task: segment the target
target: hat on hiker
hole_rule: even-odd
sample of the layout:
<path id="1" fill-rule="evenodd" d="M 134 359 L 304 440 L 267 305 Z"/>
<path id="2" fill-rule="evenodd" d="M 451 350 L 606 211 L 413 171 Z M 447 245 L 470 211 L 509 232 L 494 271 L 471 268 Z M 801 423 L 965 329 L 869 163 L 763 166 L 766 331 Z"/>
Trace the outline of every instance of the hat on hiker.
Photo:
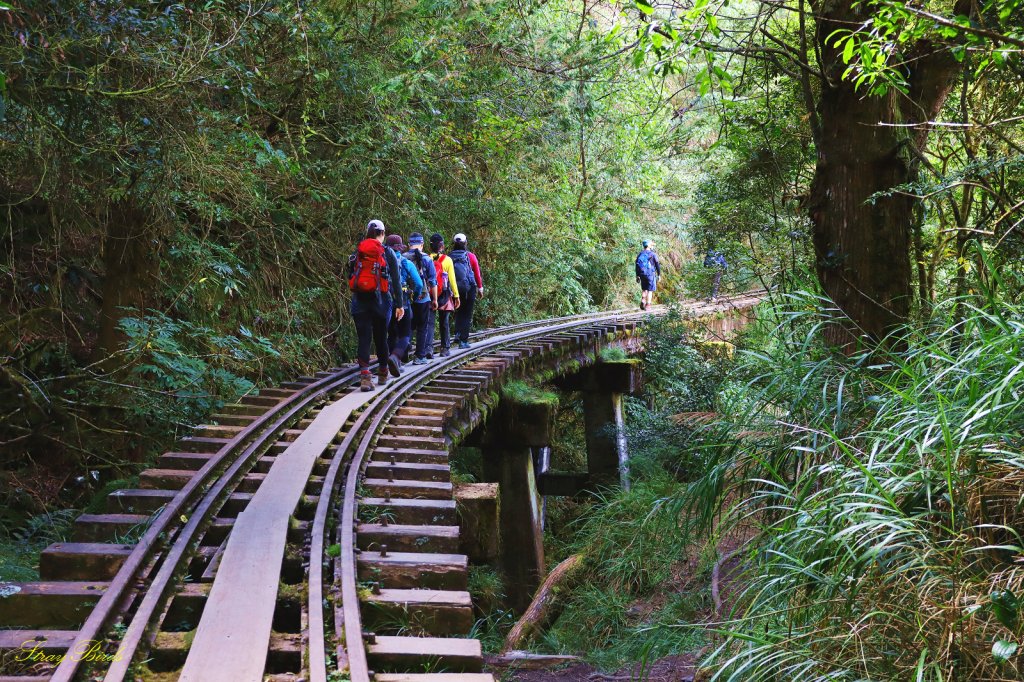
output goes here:
<path id="1" fill-rule="evenodd" d="M 383 222 L 379 220 L 375 219 L 370 221 L 367 225 L 366 231 L 368 236 L 373 236 L 383 234 L 386 230 Z"/>
<path id="2" fill-rule="evenodd" d="M 434 233 L 430 238 L 430 245 L 435 248 L 439 246 L 444 244 L 444 240 L 443 236 L 439 233 Z"/>
<path id="3" fill-rule="evenodd" d="M 453 239 L 454 243 L 459 244 L 467 244 L 467 238 L 465 234 L 461 233 L 457 233 Z"/>
<path id="4" fill-rule="evenodd" d="M 405 249 L 403 244 L 401 235 L 397 234 L 390 234 L 385 239 L 385 244 L 390 247 L 398 251 L 404 251 Z"/>
<path id="5" fill-rule="evenodd" d="M 646 239 L 642 241 L 642 247 L 645 248 L 653 247 L 653 241 L 649 239 Z"/>
<path id="6" fill-rule="evenodd" d="M 423 234 L 416 232 L 410 234 L 408 241 L 410 246 L 415 245 L 421 245 L 424 243 L 424 239 Z"/>

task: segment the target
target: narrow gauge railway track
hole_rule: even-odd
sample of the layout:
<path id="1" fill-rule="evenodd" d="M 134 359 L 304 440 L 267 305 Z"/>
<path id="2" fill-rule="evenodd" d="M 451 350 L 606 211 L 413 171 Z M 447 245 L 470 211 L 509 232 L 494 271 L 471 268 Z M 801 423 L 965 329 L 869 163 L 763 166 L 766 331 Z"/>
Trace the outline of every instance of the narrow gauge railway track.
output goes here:
<path id="1" fill-rule="evenodd" d="M 182 442 L 181 451 L 163 454 L 158 468 L 142 472 L 140 489 L 111 493 L 109 514 L 81 516 L 76 525 L 74 542 L 54 544 L 40 559 L 42 582 L 15 586 L 19 591 L 0 601 L 1 648 L 7 650 L 4 672 L 18 680 L 131 679 L 156 671 L 198 680 L 258 679 L 264 675 L 328 681 L 338 669 L 349 669 L 353 681 L 369 680 L 373 665 L 378 682 L 396 682 L 411 670 L 480 671 L 479 642 L 466 638 L 473 619 L 466 587 L 466 558 L 458 554 L 458 529 L 448 470 L 444 423 L 465 401 L 515 364 L 535 353 L 634 326 L 641 314 L 618 312 L 565 317 L 480 332 L 473 348 L 402 375 L 341 416 L 321 417 L 327 410 L 355 397 L 356 367 L 347 367 L 304 378 L 244 399 Z M 231 565 L 228 545 L 241 510 L 255 499 L 277 461 L 304 450 L 309 464 L 286 534 L 267 621 L 250 629 L 265 630 L 265 638 L 236 638 L 237 652 L 255 673 L 236 677 L 239 658 L 224 660 L 224 631 L 248 631 L 246 622 L 216 620 L 217 612 L 231 613 L 231 588 L 222 588 L 218 608 L 203 608 L 217 597 L 220 562 Z M 93 655 L 66 655 L 55 669 L 44 661 L 21 660 L 32 647 L 45 654 L 92 650 Z M 313 426 L 328 422 L 327 441 L 302 443 Z M 381 518 L 359 520 L 360 510 L 384 510 Z M 363 620 L 380 631 L 394 634 L 364 635 Z M 248 571 L 235 570 L 229 578 L 244 580 Z M 695 305 L 690 313 L 711 312 L 710 306 Z M 97 660 L 100 650 L 116 660 Z M 404 618 L 401 629 L 388 624 Z"/>

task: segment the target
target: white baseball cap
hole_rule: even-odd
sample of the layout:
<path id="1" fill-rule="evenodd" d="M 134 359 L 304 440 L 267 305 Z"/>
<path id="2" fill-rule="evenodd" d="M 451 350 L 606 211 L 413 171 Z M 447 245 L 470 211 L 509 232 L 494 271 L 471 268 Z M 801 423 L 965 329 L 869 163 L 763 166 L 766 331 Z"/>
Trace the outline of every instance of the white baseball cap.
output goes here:
<path id="1" fill-rule="evenodd" d="M 386 229 L 382 221 L 375 219 L 370 221 L 367 225 L 367 230 L 368 232 L 372 231 L 378 233 L 384 233 Z"/>
<path id="2" fill-rule="evenodd" d="M 461 233 L 457 233 L 453 238 L 453 241 L 457 243 L 467 243 L 467 238 L 465 234 Z"/>

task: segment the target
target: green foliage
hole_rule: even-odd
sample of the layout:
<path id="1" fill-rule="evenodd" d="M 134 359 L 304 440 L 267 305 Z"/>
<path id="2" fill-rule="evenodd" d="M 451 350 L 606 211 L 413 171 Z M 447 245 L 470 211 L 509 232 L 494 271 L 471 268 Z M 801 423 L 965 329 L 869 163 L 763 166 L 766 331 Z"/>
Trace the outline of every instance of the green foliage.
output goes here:
<path id="1" fill-rule="evenodd" d="M 698 627 L 686 627 L 700 617 L 700 611 L 706 607 L 706 596 L 677 592 L 669 594 L 665 604 L 654 609 L 650 613 L 611 592 L 592 586 L 585 586 L 574 595 L 572 604 L 563 616 L 564 626 L 555 628 L 545 635 L 542 646 L 548 650 L 563 653 L 586 651 L 588 662 L 603 670 L 615 670 L 632 663 L 648 664 L 662 657 L 699 650 L 706 644 L 706 636 Z"/>
<path id="2" fill-rule="evenodd" d="M 1024 551 L 1019 538 L 1019 491 L 1021 414 L 1022 309 L 1003 303 L 965 309 L 955 301 L 939 307 L 926 329 L 905 331 L 890 353 L 876 349 L 848 357 L 833 355 L 818 342 L 824 318 L 815 298 L 801 297 L 761 317 L 778 322 L 764 351 L 746 353 L 726 400 L 723 420 L 707 428 L 707 472 L 668 507 L 678 512 L 688 509 L 709 528 L 726 500 L 735 501 L 722 523 L 732 526 L 745 519 L 761 531 L 749 584 L 735 613 L 740 619 L 711 659 L 721 680 L 921 679 L 926 680 L 1020 676 L 1014 650 L 1022 635 L 1015 596 L 1023 590 L 1013 560 Z"/>
<path id="3" fill-rule="evenodd" d="M 897 0 L 867 0 L 861 3 L 870 13 L 866 21 L 855 29 L 838 29 L 828 36 L 830 43 L 841 52 L 842 61 L 848 65 L 844 76 L 872 95 L 885 95 L 891 87 L 904 93 L 908 92 L 910 70 L 905 61 L 906 56 L 915 53 L 915 45 L 926 39 L 936 49 L 948 50 L 957 61 L 963 62 L 968 50 L 981 54 L 975 66 L 977 75 L 983 74 L 989 66 L 1004 67 L 1015 57 L 1013 46 L 1024 47 L 1024 27 L 1019 22 L 1024 6 L 1020 0 L 988 0 L 968 9 L 970 14 L 976 12 L 984 21 L 985 28 L 979 30 L 977 18 L 959 12 L 969 7 L 949 2 L 931 2 L 922 6 Z"/>
<path id="4" fill-rule="evenodd" d="M 677 488 L 674 482 L 663 476 L 636 483 L 630 492 L 611 493 L 596 504 L 586 506 L 578 518 L 573 540 L 563 553 L 586 552 L 587 564 L 579 586 L 568 596 L 565 610 L 539 643 L 541 650 L 562 653 L 585 653 L 589 661 L 602 668 L 615 669 L 625 664 L 692 650 L 703 645 L 703 634 L 680 625 L 693 621 L 703 605 L 701 593 L 673 592 L 673 570 L 682 555 L 683 547 L 675 530 L 675 519 L 666 514 L 661 501 Z"/>
<path id="5" fill-rule="evenodd" d="M 13 39 L 0 44 L 0 135 L 6 217 L 2 242 L 12 245 L 0 269 L 7 306 L 0 321 L 0 443 L 12 443 L 2 457 L 3 467 L 74 470 L 130 468 L 160 448 L 177 429 L 249 388 L 351 359 L 354 337 L 339 273 L 368 218 L 379 217 L 397 232 L 466 232 L 483 264 L 487 294 L 478 306 L 477 323 L 487 326 L 608 306 L 632 292 L 631 263 L 638 240 L 656 230 L 652 218 L 676 202 L 663 188 L 672 179 L 660 160 L 672 131 L 669 109 L 648 110 L 662 85 L 644 72 L 621 71 L 614 57 L 624 38 L 578 18 L 568 0 L 521 12 L 518 3 L 376 2 L 361 4 L 211 4 L 198 13 L 184 6 L 18 3 L 3 13 Z M 46 463 L 31 463 L 33 452 L 49 452 Z"/>
<path id="6" fill-rule="evenodd" d="M 69 535 L 72 524 L 79 512 L 73 509 L 65 509 L 29 517 L 9 533 L 5 528 L 0 534 L 0 598 L 4 597 L 2 581 L 22 582 L 38 580 L 38 556 L 43 549 L 54 542 L 65 541 Z"/>
<path id="7" fill-rule="evenodd" d="M 469 636 L 482 640 L 481 644 L 485 652 L 499 652 L 508 632 L 515 623 L 517 617 L 511 610 L 504 608 L 503 604 L 506 596 L 504 578 L 500 572 L 489 566 L 471 566 L 469 570 L 468 591 L 472 597 L 477 619 Z"/>
<path id="8" fill-rule="evenodd" d="M 174 320 L 162 313 L 122 318 L 121 327 L 127 339 L 125 352 L 142 399 L 131 407 L 147 418 L 158 419 L 167 417 L 168 397 L 176 399 L 170 404 L 177 404 L 182 414 L 181 422 L 187 422 L 189 416 L 198 420 L 225 402 L 232 401 L 253 389 L 253 384 L 234 372 L 242 373 L 263 362 L 277 359 L 279 354 L 266 339 L 256 337 L 245 327 L 240 328 L 238 335 L 219 334 L 213 329 L 198 326 L 183 320 Z M 156 399 L 146 399 L 147 388 Z"/>
<path id="9" fill-rule="evenodd" d="M 655 412 L 669 415 L 674 413 L 708 411 L 714 409 L 716 395 L 726 370 L 724 360 L 707 360 L 693 345 L 699 340 L 692 327 L 674 314 L 654 321 L 644 328 L 644 349 L 643 358 L 645 379 L 649 386 L 648 392 Z"/>
<path id="10" fill-rule="evenodd" d="M 520 403 L 549 405 L 553 406 L 557 405 L 559 401 L 559 397 L 557 393 L 528 384 L 523 381 L 517 380 L 506 383 L 502 388 L 502 393 L 504 397 Z"/>

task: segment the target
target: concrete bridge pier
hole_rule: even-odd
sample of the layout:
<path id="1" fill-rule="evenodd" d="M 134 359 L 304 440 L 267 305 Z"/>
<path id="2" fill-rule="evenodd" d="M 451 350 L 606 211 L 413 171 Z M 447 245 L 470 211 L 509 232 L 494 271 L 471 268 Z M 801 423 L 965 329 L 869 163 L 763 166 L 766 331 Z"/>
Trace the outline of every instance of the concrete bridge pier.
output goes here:
<path id="1" fill-rule="evenodd" d="M 542 520 L 542 504 L 537 485 L 533 449 L 549 445 L 557 398 L 554 394 L 530 390 L 513 395 L 505 394 L 481 436 L 485 478 L 499 483 L 499 525 L 501 540 L 501 564 L 508 581 L 509 604 L 516 610 L 525 610 L 545 574 Z"/>
<path id="2" fill-rule="evenodd" d="M 589 481 L 590 486 L 613 485 L 617 482 L 624 488 L 629 488 L 629 470 L 628 453 L 622 403 L 623 396 L 637 393 L 641 389 L 642 376 L 639 361 L 635 360 L 603 361 L 561 381 L 560 385 L 565 389 L 578 391 L 582 394 Z"/>

